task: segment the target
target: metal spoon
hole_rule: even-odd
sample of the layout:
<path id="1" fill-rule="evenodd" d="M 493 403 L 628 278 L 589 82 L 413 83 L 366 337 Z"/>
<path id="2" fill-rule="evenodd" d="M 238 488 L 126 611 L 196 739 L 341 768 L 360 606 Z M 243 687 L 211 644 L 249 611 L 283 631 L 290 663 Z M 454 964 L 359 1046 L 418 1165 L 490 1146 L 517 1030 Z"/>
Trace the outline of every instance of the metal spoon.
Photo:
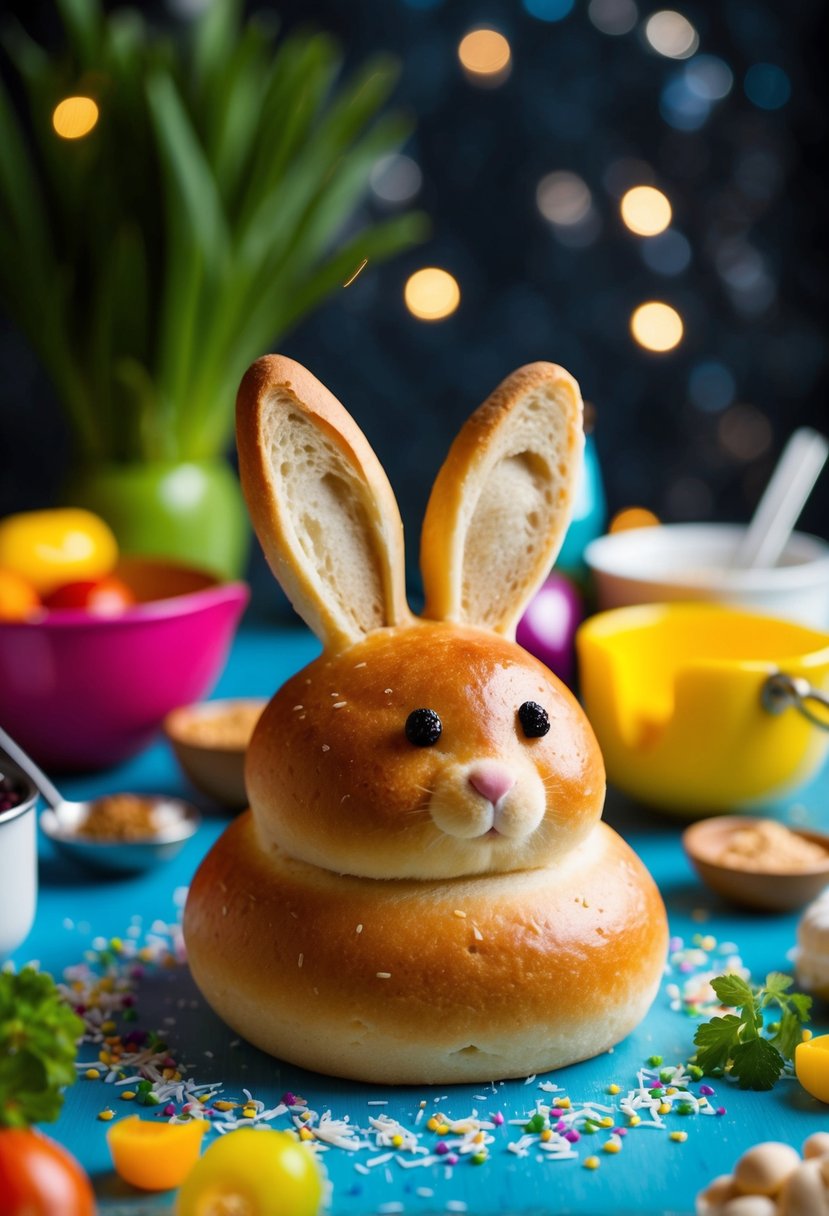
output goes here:
<path id="1" fill-rule="evenodd" d="M 50 808 L 41 814 L 40 826 L 58 850 L 77 861 L 94 869 L 119 873 L 136 873 L 150 868 L 159 862 L 171 858 L 196 831 L 200 820 L 199 812 L 190 803 L 164 795 L 135 795 L 150 806 L 158 828 L 151 836 L 132 840 L 121 840 L 83 836 L 79 830 L 89 816 L 104 799 L 77 801 L 66 800 L 33 760 L 5 731 L 0 728 L 0 747 L 36 785 Z"/>

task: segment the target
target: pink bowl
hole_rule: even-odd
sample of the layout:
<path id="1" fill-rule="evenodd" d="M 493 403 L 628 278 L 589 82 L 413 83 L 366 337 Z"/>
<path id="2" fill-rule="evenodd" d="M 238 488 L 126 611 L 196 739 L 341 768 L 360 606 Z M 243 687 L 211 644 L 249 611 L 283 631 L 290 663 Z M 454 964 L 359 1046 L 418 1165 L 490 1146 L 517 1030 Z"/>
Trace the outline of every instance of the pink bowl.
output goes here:
<path id="1" fill-rule="evenodd" d="M 0 721 L 21 746 L 44 767 L 59 771 L 99 769 L 124 761 L 147 744 L 170 709 L 205 696 L 221 672 L 249 593 L 245 583 L 221 583 L 206 573 L 163 563 L 131 559 L 123 561 L 117 573 L 133 590 L 139 602 L 115 617 L 96 617 L 79 610 L 52 611 L 30 622 L 0 623 Z"/>

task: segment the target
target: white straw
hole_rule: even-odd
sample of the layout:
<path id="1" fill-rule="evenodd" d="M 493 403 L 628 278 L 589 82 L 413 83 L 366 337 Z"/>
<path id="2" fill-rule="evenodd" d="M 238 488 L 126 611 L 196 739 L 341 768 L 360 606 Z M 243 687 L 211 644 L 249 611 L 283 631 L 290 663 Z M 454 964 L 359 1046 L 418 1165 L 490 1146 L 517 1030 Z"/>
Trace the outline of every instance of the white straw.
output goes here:
<path id="1" fill-rule="evenodd" d="M 800 428 L 793 433 L 785 447 L 734 557 L 735 566 L 744 568 L 775 566 L 784 550 L 797 520 L 829 454 L 829 444 L 823 436 L 810 428 Z"/>

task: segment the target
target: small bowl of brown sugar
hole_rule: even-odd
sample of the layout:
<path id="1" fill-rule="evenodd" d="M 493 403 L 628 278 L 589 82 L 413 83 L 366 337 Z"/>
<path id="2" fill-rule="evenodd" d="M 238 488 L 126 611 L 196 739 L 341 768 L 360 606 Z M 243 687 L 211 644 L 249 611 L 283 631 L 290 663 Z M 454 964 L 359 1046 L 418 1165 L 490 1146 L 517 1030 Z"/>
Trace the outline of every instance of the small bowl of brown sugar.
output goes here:
<path id="1" fill-rule="evenodd" d="M 729 901 L 746 907 L 768 911 L 790 911 L 800 908 L 813 899 L 829 884 L 829 834 L 810 830 L 791 828 L 773 819 L 741 816 L 720 817 L 696 822 L 683 833 L 682 842 L 686 852 L 701 879 L 713 890 Z"/>
<path id="2" fill-rule="evenodd" d="M 267 703 L 264 699 L 247 698 L 199 702 L 176 709 L 167 716 L 163 724 L 164 732 L 183 771 L 195 787 L 221 805 L 233 810 L 240 810 L 247 805 L 244 777 L 244 763 L 246 750 L 254 729 Z"/>
<path id="3" fill-rule="evenodd" d="M 131 793 L 116 793 L 83 803 L 64 802 L 41 813 L 40 826 L 57 850 L 79 863 L 96 870 L 124 874 L 141 872 L 173 857 L 196 831 L 200 817 L 195 808 L 185 801 L 163 795 Z"/>

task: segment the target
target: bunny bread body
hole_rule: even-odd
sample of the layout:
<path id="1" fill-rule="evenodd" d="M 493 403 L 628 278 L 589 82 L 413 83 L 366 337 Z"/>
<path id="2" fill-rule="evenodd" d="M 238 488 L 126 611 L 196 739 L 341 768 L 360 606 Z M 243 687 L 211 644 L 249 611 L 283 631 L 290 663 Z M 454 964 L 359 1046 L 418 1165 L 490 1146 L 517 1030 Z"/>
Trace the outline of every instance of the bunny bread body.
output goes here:
<path id="1" fill-rule="evenodd" d="M 337 400 L 304 367 L 271 355 L 254 363 L 241 384 L 236 412 L 240 473 L 251 516 L 270 564 L 298 611 L 324 642 L 323 654 L 284 685 L 263 714 L 247 752 L 246 781 L 251 808 L 226 831 L 199 868 L 187 900 L 184 928 L 193 976 L 215 1010 L 251 1043 L 304 1067 L 369 1081 L 416 1084 L 487 1080 L 549 1070 L 599 1053 L 624 1037 L 644 1015 L 658 987 L 668 938 L 664 908 L 653 881 L 633 851 L 600 820 L 605 790 L 603 762 L 590 726 L 571 692 L 512 639 L 516 622 L 553 561 L 568 523 L 582 440 L 580 394 L 571 376 L 553 364 L 537 363 L 515 371 L 465 424 L 435 482 L 424 522 L 421 557 L 427 604 L 422 618 L 412 617 L 405 598 L 402 525 L 389 483 L 363 435 Z"/>

